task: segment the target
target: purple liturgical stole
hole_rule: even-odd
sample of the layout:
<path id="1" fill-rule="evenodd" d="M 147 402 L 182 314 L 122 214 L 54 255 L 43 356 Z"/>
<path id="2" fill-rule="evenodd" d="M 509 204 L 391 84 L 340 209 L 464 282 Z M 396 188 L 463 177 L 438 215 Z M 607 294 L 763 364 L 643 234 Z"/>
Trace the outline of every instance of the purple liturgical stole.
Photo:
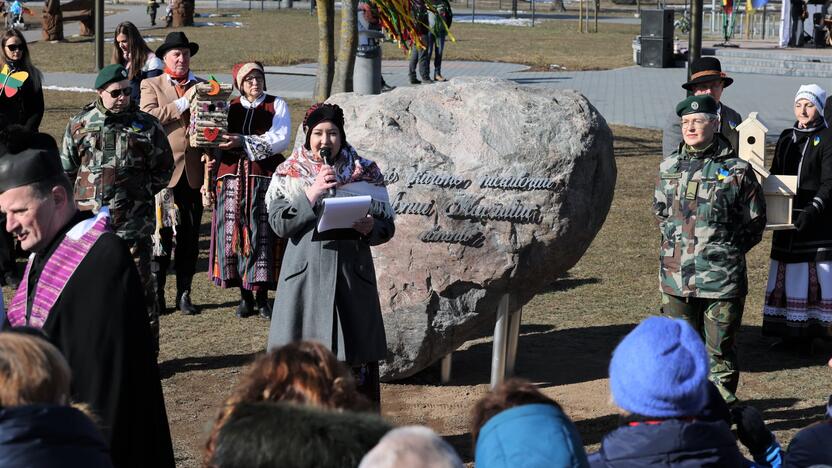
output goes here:
<path id="1" fill-rule="evenodd" d="M 31 257 L 26 267 L 22 281 L 10 304 L 7 316 L 12 327 L 27 326 L 42 328 L 64 288 L 80 264 L 103 233 L 109 231 L 109 211 L 103 208 L 97 217 L 79 223 L 70 230 L 45 265 L 35 288 L 30 317 L 27 322 L 28 278 L 33 257 Z"/>

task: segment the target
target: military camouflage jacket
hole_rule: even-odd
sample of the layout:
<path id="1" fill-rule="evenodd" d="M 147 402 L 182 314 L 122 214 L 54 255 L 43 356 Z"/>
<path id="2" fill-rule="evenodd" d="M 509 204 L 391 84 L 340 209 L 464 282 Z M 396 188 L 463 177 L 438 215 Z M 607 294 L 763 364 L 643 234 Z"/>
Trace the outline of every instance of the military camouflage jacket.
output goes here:
<path id="1" fill-rule="evenodd" d="M 173 172 L 173 155 L 164 130 L 156 118 L 135 108 L 116 114 L 109 111 L 98 100 L 88 105 L 69 121 L 63 140 L 61 155 L 63 168 L 74 185 L 74 196 L 79 209 L 97 211 L 103 206 L 109 206 L 113 228 L 117 235 L 128 241 L 149 237 L 155 230 L 154 195 L 167 186 Z"/>
<path id="2" fill-rule="evenodd" d="M 677 296 L 722 299 L 746 296 L 747 290 L 745 253 L 761 240 L 766 221 L 764 196 L 754 172 L 746 162 L 736 157 L 727 140 L 718 134 L 711 147 L 701 153 L 687 153 L 683 144 L 661 163 L 655 189 L 653 207 L 661 232 L 660 263 L 660 290 L 667 294 Z"/>

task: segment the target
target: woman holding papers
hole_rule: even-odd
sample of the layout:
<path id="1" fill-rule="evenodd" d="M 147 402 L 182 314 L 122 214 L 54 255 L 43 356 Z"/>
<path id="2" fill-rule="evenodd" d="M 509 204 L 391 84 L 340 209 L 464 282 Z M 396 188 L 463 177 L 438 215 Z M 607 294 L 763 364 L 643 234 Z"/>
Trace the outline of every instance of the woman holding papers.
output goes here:
<path id="1" fill-rule="evenodd" d="M 810 351 L 813 337 L 832 337 L 832 133 L 823 117 L 826 92 L 816 85 L 803 85 L 797 93 L 794 102 L 796 122 L 793 128 L 785 129 L 778 140 L 770 173 L 780 175 L 798 175 L 798 187 L 793 206 L 793 222 L 796 229 L 775 231 L 772 240 L 771 263 L 765 301 L 762 331 L 764 335 L 782 337 L 784 345 L 805 352 Z"/>
<path id="2" fill-rule="evenodd" d="M 222 151 L 216 174 L 216 205 L 212 215 L 211 244 L 209 263 L 209 275 L 215 284 L 224 288 L 239 287 L 241 300 L 236 312 L 237 317 L 244 318 L 258 313 L 263 318 L 271 318 L 271 309 L 267 303 L 268 290 L 275 290 L 285 241 L 274 235 L 268 223 L 268 206 L 265 201 L 266 193 L 275 169 L 284 159 L 281 153 L 289 147 L 290 129 L 290 118 L 288 106 L 284 100 L 265 93 L 265 69 L 258 61 L 236 64 L 232 70 L 233 84 L 242 95 L 231 100 L 228 113 L 228 133 L 223 136 L 224 141 L 219 147 Z"/>
<path id="3" fill-rule="evenodd" d="M 378 406 L 379 400 L 378 361 L 386 357 L 386 341 L 377 290 L 375 273 L 370 247 L 387 242 L 394 234 L 394 212 L 390 204 L 381 170 L 373 161 L 360 157 L 346 141 L 343 112 L 337 105 L 315 104 L 307 111 L 303 124 L 305 143 L 295 149 L 291 157 L 277 167 L 266 196 L 270 225 L 278 236 L 288 240 L 280 273 L 268 344 L 272 348 L 297 340 L 315 340 L 324 344 L 343 361 L 352 367 L 360 390 Z M 323 240 L 329 231 L 319 233 L 317 228 L 324 200 L 333 195 L 337 197 L 370 196 L 369 213 L 355 220 L 349 233 L 341 232 L 336 240 Z"/>

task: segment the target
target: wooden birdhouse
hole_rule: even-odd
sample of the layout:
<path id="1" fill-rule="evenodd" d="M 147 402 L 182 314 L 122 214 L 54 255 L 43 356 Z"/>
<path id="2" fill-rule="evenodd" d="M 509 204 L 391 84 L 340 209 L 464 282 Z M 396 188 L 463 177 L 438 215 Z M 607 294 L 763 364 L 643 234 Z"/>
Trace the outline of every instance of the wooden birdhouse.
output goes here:
<path id="1" fill-rule="evenodd" d="M 192 147 L 215 147 L 223 142 L 222 136 L 227 132 L 227 126 L 228 102 L 232 92 L 232 86 L 228 84 L 221 84 L 214 80 L 208 82 L 195 84 L 196 90 L 190 106 L 190 122 L 189 129 L 190 143 Z"/>
<path id="2" fill-rule="evenodd" d="M 749 163 L 756 173 L 762 187 L 765 196 L 767 221 L 766 230 L 777 230 L 794 229 L 792 217 L 793 203 L 797 188 L 797 176 L 775 175 L 770 174 L 765 168 L 765 137 L 768 131 L 767 127 L 758 117 L 757 112 L 751 112 L 746 120 L 735 128 L 739 133 L 739 141 L 738 156 Z"/>

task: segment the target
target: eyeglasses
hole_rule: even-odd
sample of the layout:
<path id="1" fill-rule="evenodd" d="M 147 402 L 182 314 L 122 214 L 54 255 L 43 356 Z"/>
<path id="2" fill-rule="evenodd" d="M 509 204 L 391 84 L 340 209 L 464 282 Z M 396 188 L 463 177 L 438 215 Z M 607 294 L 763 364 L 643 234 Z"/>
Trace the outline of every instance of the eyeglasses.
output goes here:
<path id="1" fill-rule="evenodd" d="M 12 52 L 16 52 L 24 49 L 22 44 L 7 44 L 5 47 Z"/>
<path id="2" fill-rule="evenodd" d="M 702 119 L 694 119 L 689 121 L 681 121 L 681 128 L 683 129 L 692 126 L 696 128 L 703 128 L 711 121 Z"/>
<path id="3" fill-rule="evenodd" d="M 243 81 L 247 83 L 259 82 L 263 82 L 265 78 L 261 75 L 257 74 L 251 74 L 244 78 Z"/>
<path id="4" fill-rule="evenodd" d="M 125 96 L 129 96 L 132 92 L 132 87 L 129 86 L 127 87 L 115 90 L 107 91 L 106 91 L 110 96 L 111 98 L 116 99 L 121 95 Z"/>

